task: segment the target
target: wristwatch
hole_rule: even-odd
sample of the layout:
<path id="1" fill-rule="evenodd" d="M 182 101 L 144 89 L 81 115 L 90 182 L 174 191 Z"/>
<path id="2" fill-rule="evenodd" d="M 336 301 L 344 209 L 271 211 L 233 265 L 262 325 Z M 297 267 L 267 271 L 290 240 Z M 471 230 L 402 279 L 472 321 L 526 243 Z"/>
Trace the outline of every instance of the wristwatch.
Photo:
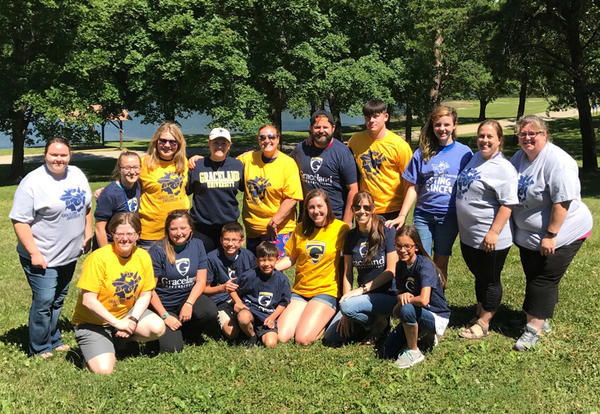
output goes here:
<path id="1" fill-rule="evenodd" d="M 128 319 L 132 320 L 133 321 L 137 324 L 140 321 L 137 318 L 132 315 L 131 315 L 127 317 L 129 318 Z"/>
<path id="2" fill-rule="evenodd" d="M 557 236 L 557 233 L 553 232 L 547 231 L 545 235 L 545 237 L 548 237 L 553 238 Z"/>

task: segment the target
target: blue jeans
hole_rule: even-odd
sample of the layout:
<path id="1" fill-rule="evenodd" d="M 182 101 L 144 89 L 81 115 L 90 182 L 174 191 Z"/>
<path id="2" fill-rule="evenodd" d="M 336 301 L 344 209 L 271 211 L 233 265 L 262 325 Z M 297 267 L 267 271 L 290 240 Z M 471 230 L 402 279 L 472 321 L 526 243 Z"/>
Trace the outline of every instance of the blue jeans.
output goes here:
<path id="1" fill-rule="evenodd" d="M 413 219 L 413 224 L 417 229 L 424 248 L 431 257 L 432 245 L 434 253 L 443 256 L 451 256 L 452 252 L 452 247 L 458 234 L 458 225 L 455 211 L 450 211 L 446 214 L 437 215 L 428 213 L 420 210 L 416 210 Z"/>
<path id="2" fill-rule="evenodd" d="M 364 328 L 374 323 L 377 316 L 389 316 L 397 302 L 397 296 L 383 293 L 369 293 L 354 297 L 340 303 L 340 310 L 333 319 L 326 330 L 324 335 L 323 342 L 329 345 L 339 345 L 353 339 L 357 339 L 356 337 L 362 335 L 367 331 Z M 337 328 L 342 315 L 361 325 L 353 327 L 351 338 L 344 338 L 337 332 Z"/>
<path id="3" fill-rule="evenodd" d="M 49 352 L 63 344 L 60 330 L 58 328 L 58 323 L 64 300 L 67 294 L 72 277 L 75 270 L 76 261 L 63 266 L 42 268 L 32 266 L 30 260 L 20 257 L 20 261 L 32 291 L 32 303 L 29 315 L 29 353 L 33 355 Z"/>
<path id="4" fill-rule="evenodd" d="M 401 307 L 400 312 L 400 317 L 401 321 L 389 335 L 384 344 L 382 350 L 382 357 L 390 359 L 397 358 L 399 353 L 406 347 L 407 343 L 404 331 L 403 324 L 412 325 L 418 325 L 419 332 L 425 331 L 435 334 L 435 320 L 433 314 L 426 309 L 409 303 Z"/>

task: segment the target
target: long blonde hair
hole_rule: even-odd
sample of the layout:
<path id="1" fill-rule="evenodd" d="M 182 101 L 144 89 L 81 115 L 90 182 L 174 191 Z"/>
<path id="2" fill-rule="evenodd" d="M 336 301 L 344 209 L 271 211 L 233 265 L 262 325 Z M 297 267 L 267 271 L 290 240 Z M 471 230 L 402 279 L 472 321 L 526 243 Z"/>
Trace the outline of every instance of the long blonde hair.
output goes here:
<path id="1" fill-rule="evenodd" d="M 433 125 L 440 117 L 447 116 L 452 116 L 454 124 L 457 124 L 458 119 L 456 109 L 448 106 L 438 106 L 434 108 L 427 121 L 421 130 L 419 144 L 423 160 L 427 162 L 434 156 L 439 146 L 439 140 L 434 132 Z M 456 141 L 456 127 L 452 133 L 453 140 Z"/>
<path id="2" fill-rule="evenodd" d="M 149 169 L 154 169 L 160 159 L 157 146 L 158 144 L 158 140 L 161 134 L 166 131 L 170 133 L 178 142 L 178 147 L 172 161 L 175 165 L 176 171 L 179 174 L 183 174 L 187 163 L 186 152 L 186 141 L 178 125 L 172 122 L 163 122 L 156 130 L 149 144 L 147 152 L 146 162 Z"/>

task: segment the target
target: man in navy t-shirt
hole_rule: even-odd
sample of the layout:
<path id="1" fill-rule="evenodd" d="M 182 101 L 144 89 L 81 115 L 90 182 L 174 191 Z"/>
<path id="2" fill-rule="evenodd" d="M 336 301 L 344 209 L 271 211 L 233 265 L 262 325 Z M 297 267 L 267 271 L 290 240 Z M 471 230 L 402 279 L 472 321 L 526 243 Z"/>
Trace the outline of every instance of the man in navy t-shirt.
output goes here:
<path id="1" fill-rule="evenodd" d="M 318 110 L 311 116 L 310 137 L 297 145 L 290 155 L 298 165 L 303 186 L 304 195 L 313 188 L 321 188 L 326 192 L 330 199 L 333 212 L 338 219 L 343 220 L 351 226 L 352 220 L 351 202 L 354 196 L 358 191 L 357 176 L 357 170 L 354 158 L 349 148 L 333 137 L 335 125 L 332 115 L 328 111 Z"/>

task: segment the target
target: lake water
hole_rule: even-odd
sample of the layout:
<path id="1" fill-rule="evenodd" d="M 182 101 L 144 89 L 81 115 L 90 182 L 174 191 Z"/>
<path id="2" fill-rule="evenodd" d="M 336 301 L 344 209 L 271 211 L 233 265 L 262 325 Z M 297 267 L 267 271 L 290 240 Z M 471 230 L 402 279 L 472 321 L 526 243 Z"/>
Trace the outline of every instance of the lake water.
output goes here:
<path id="1" fill-rule="evenodd" d="M 157 126 L 156 124 L 141 124 L 141 117 L 134 117 L 131 113 L 132 121 L 123 121 L 124 136 L 124 140 L 150 139 L 152 136 Z M 211 119 L 208 115 L 196 113 L 185 119 L 178 119 L 181 125 L 182 132 L 185 134 L 202 133 L 207 134 L 210 130 L 207 126 Z M 309 118 L 295 118 L 288 112 L 282 113 L 282 126 L 284 131 L 308 130 L 309 124 Z M 342 125 L 346 126 L 351 125 L 361 125 L 365 122 L 362 116 L 349 116 L 342 114 L 341 117 Z M 105 125 L 105 141 L 119 141 L 119 130 L 110 124 Z M 0 132 L 0 148 L 12 148 L 12 143 L 9 136 Z M 100 132 L 100 125 L 95 128 Z"/>

